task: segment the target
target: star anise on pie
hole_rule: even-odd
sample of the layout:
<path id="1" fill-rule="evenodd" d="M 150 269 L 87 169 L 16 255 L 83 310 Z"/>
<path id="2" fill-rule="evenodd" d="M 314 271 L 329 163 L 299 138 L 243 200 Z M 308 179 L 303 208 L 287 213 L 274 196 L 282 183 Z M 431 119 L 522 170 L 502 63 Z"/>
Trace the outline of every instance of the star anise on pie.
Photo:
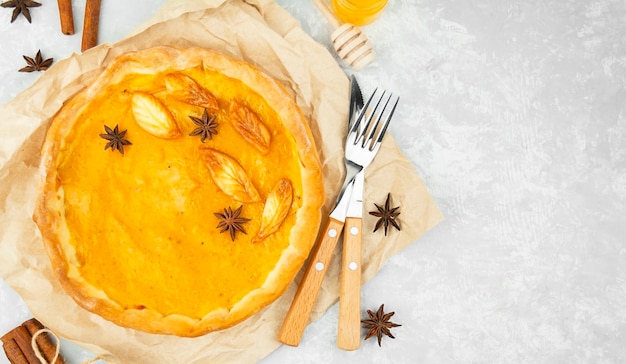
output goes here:
<path id="1" fill-rule="evenodd" d="M 30 13 L 29 7 L 38 7 L 42 4 L 31 0 L 12 0 L 1 3 L 0 6 L 7 8 L 14 8 L 11 19 L 11 23 L 13 23 L 20 13 L 26 18 L 29 23 L 33 22 L 32 21 Z"/>
<path id="2" fill-rule="evenodd" d="M 365 339 L 366 340 L 374 336 L 377 336 L 379 348 L 381 346 L 381 342 L 383 334 L 395 340 L 395 337 L 391 334 L 390 329 L 394 327 L 398 327 L 402 325 L 388 321 L 396 312 L 384 313 L 384 303 L 378 309 L 376 313 L 370 310 L 366 310 L 370 318 L 371 319 L 366 320 L 362 320 L 363 328 L 368 329 Z"/>
<path id="3" fill-rule="evenodd" d="M 399 207 L 390 208 L 390 200 L 391 196 L 389 192 L 385 202 L 384 208 L 375 203 L 375 205 L 378 211 L 372 211 L 368 213 L 379 218 L 377 222 L 373 231 L 375 232 L 382 226 L 384 226 L 384 233 L 386 237 L 387 231 L 390 225 L 394 227 L 400 232 L 401 229 L 396 218 L 401 213 L 397 211 Z"/>
<path id="4" fill-rule="evenodd" d="M 53 58 L 44 59 L 42 55 L 40 49 L 36 54 L 35 58 L 30 57 L 24 55 L 23 57 L 27 63 L 27 66 L 23 67 L 24 68 L 19 69 L 19 72 L 24 72 L 43 71 L 47 70 L 53 62 Z"/>
<path id="5" fill-rule="evenodd" d="M 209 116 L 206 107 L 201 118 L 190 116 L 189 117 L 194 123 L 198 127 L 189 134 L 191 136 L 201 135 L 201 140 L 204 144 L 206 138 L 212 139 L 212 135 L 217 134 L 217 128 L 219 124 L 215 121 L 216 117 L 215 115 Z"/>
<path id="6" fill-rule="evenodd" d="M 117 150 L 123 155 L 124 153 L 124 146 L 133 144 L 131 142 L 124 138 L 127 130 L 120 132 L 119 130 L 119 126 L 117 125 L 112 129 L 104 124 L 104 128 L 107 134 L 100 134 L 100 138 L 101 137 L 109 142 L 105 146 L 104 150 L 111 148 L 112 151 Z"/>
<path id="7" fill-rule="evenodd" d="M 235 235 L 237 231 L 247 234 L 242 225 L 243 224 L 251 220 L 251 219 L 240 217 L 243 205 L 233 211 L 230 206 L 228 208 L 224 208 L 224 213 L 214 213 L 214 215 L 220 219 L 220 221 L 217 226 L 217 228 L 221 228 L 220 234 L 226 231 L 229 231 L 232 242 L 235 240 Z"/>

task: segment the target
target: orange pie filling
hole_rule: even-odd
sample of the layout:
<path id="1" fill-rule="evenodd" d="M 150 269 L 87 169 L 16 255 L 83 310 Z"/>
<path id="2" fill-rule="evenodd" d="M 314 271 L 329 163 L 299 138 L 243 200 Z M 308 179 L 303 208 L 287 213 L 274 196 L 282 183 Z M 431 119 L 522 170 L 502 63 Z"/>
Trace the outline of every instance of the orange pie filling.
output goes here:
<path id="1" fill-rule="evenodd" d="M 250 292 L 261 287 L 275 268 L 294 237 L 290 235 L 303 201 L 302 161 L 293 135 L 276 109 L 260 94 L 239 80 L 198 64 L 194 67 L 150 73 L 128 72 L 96 94 L 81 108 L 74 124 L 58 142 L 55 160 L 57 193 L 66 224 L 55 233 L 68 264 L 65 272 L 70 281 L 85 281 L 80 294 L 113 302 L 121 309 L 149 310 L 163 316 L 179 315 L 198 320 L 216 310 L 232 308 Z M 224 214 L 237 212 L 240 223 L 224 224 Z M 109 143 L 113 128 L 127 143 Z"/>

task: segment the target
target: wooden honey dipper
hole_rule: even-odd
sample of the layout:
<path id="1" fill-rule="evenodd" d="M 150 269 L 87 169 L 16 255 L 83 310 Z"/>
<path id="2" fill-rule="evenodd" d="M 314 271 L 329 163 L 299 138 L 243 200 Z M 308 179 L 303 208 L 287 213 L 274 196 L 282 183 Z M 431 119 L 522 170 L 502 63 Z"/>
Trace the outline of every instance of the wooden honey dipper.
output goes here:
<path id="1" fill-rule="evenodd" d="M 347 23 L 341 24 L 335 17 L 327 5 L 324 0 L 312 0 L 322 13 L 334 30 L 330 37 L 338 56 L 349 66 L 356 70 L 360 70 L 372 62 L 375 58 L 375 54 L 371 45 L 367 38 L 357 26 Z"/>

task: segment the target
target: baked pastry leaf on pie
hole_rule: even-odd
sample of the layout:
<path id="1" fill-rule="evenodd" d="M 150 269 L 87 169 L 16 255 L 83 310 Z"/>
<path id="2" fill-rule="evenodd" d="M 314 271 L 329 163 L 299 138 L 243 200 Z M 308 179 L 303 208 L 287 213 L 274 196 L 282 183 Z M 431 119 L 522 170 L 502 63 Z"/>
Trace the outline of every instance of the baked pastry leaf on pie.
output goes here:
<path id="1" fill-rule="evenodd" d="M 70 99 L 52 119 L 42 149 L 42 191 L 34 214 L 55 274 L 66 291 L 80 306 L 118 325 L 147 332 L 191 337 L 230 327 L 262 309 L 281 295 L 292 281 L 308 255 L 317 234 L 324 195 L 320 162 L 307 121 L 291 96 L 282 85 L 249 64 L 208 49 L 159 47 L 119 55 L 93 83 Z"/>

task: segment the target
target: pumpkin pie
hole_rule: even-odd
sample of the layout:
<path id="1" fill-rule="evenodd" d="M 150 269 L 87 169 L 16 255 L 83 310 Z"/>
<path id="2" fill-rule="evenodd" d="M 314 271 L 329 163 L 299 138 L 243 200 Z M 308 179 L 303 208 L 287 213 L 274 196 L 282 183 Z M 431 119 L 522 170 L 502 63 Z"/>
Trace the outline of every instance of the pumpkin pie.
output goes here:
<path id="1" fill-rule="evenodd" d="M 208 49 L 157 47 L 118 56 L 95 81 L 70 99 L 51 120 L 42 149 L 41 193 L 34 215 L 55 275 L 65 290 L 80 306 L 121 326 L 147 332 L 192 337 L 229 327 L 242 321 L 277 299 L 294 279 L 314 243 L 319 226 L 324 195 L 320 162 L 307 121 L 291 95 L 281 84 L 249 64 Z"/>

